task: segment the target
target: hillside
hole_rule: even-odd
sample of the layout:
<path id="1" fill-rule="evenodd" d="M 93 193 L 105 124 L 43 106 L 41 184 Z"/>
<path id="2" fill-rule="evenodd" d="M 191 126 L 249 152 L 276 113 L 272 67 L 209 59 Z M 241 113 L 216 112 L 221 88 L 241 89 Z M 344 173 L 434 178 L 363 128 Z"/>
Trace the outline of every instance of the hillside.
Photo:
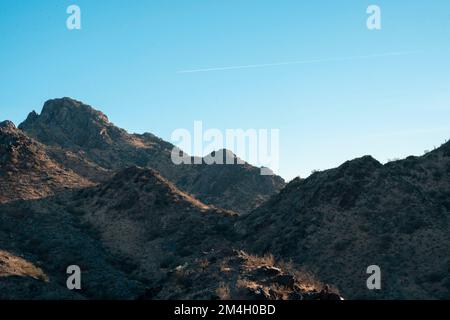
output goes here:
<path id="1" fill-rule="evenodd" d="M 160 280 L 165 268 L 173 267 L 191 260 L 196 257 L 203 251 L 229 246 L 234 237 L 232 226 L 238 214 L 206 205 L 189 195 L 181 191 L 154 170 L 133 167 L 124 170 L 115 175 L 111 180 L 98 186 L 79 191 L 70 202 L 71 210 L 80 218 L 82 222 L 87 223 L 97 230 L 101 241 L 110 251 L 125 258 L 129 264 L 135 265 L 137 269 L 133 271 L 136 275 L 148 279 Z"/>
<path id="2" fill-rule="evenodd" d="M 255 256 L 232 250 L 239 247 L 233 225 L 239 219 L 236 213 L 206 205 L 178 189 L 154 170 L 132 167 L 115 174 L 111 179 L 96 186 L 64 192 L 44 199 L 8 202 L 0 207 L 0 288 L 9 288 L 0 294 L 5 299 L 221 299 L 237 298 L 256 299 L 330 299 L 337 296 L 333 293 L 319 294 L 322 284 L 306 272 L 297 272 L 294 267 L 286 264 L 275 265 L 273 258 Z M 83 273 L 81 291 L 71 292 L 65 289 L 66 276 L 65 269 L 72 264 L 79 265 Z M 220 294 L 226 285 L 230 296 Z"/>
<path id="3" fill-rule="evenodd" d="M 412 157 L 383 165 L 369 156 L 349 161 L 335 169 L 315 173 L 307 179 L 296 179 L 290 183 L 276 196 L 240 221 L 238 228 L 248 247 L 258 253 L 270 252 L 285 259 L 292 258 L 294 262 L 316 273 L 321 280 L 335 284 L 343 295 L 351 299 L 361 298 L 408 299 L 448 299 L 450 295 L 450 278 L 447 273 L 450 263 L 449 251 L 450 235 L 450 146 L 448 142 L 438 149 L 421 157 Z M 383 278 L 383 289 L 377 292 L 369 291 L 365 286 L 367 276 L 366 268 L 373 264 L 381 266 Z"/>
<path id="4" fill-rule="evenodd" d="M 0 288 L 10 288 L 8 293 L 0 292 L 0 298 L 129 299 L 335 299 L 337 290 L 348 299 L 450 299 L 449 254 L 450 226 L 450 142 L 422 156 L 381 164 L 369 155 L 349 161 L 336 168 L 315 173 L 306 179 L 297 178 L 285 186 L 283 180 L 276 176 L 261 176 L 259 169 L 247 163 L 240 164 L 236 155 L 226 150 L 219 150 L 206 157 L 222 155 L 234 160 L 235 165 L 174 165 L 170 157 L 173 145 L 150 134 L 130 134 L 112 124 L 104 114 L 76 100 L 65 98 L 47 101 L 40 115 L 34 112 L 17 128 L 10 121 L 0 122 Z M 65 267 L 72 264 L 81 265 L 87 285 L 79 292 L 67 292 Z M 382 272 L 382 291 L 371 291 L 366 288 L 366 268 L 371 265 L 379 265 Z M 319 293 L 325 284 L 332 285 L 331 291 Z"/>
<path id="5" fill-rule="evenodd" d="M 147 167 L 155 169 L 181 189 L 192 194 L 205 203 L 244 213 L 250 211 L 275 194 L 285 185 L 283 179 L 277 176 L 260 176 L 260 169 L 247 164 L 227 166 L 202 164 L 198 165 L 174 165 L 171 159 L 173 145 L 149 133 L 141 134 L 130 134 L 112 124 L 104 114 L 90 106 L 69 98 L 63 98 L 46 101 L 40 115 L 33 111 L 19 127 L 28 135 L 47 146 L 47 152 L 62 165 L 89 179 L 97 181 L 104 181 L 110 176 L 112 172 L 132 166 Z"/>
<path id="6" fill-rule="evenodd" d="M 45 151 L 45 147 L 41 144 L 28 137 L 8 121 L 0 123 L 0 203 L 18 199 L 36 199 L 48 196 L 67 189 L 87 187 L 92 184 L 89 180 L 78 175 L 73 171 L 62 166 L 51 158 Z"/>

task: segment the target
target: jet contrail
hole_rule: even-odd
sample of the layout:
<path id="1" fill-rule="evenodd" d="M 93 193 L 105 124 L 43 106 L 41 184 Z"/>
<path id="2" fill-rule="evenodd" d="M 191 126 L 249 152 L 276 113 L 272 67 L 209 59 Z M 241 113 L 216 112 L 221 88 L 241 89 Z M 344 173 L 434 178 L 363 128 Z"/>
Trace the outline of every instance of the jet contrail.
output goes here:
<path id="1" fill-rule="evenodd" d="M 337 62 L 367 59 L 383 57 L 398 56 L 408 55 L 420 52 L 418 51 L 401 51 L 399 52 L 392 52 L 377 54 L 366 55 L 335 58 L 320 59 L 306 60 L 293 61 L 261 64 L 245 65 L 233 66 L 215 67 L 199 69 L 183 70 L 176 72 L 179 73 L 194 73 L 203 72 L 218 71 L 231 70 L 244 69 L 265 67 L 280 66 L 288 65 L 311 64 L 316 63 Z"/>
<path id="2" fill-rule="evenodd" d="M 437 133 L 446 132 L 450 132 L 450 125 L 449 127 L 431 128 L 417 129 L 411 130 L 390 132 L 374 134 L 371 134 L 370 137 L 373 138 L 391 137 L 398 136 L 409 136 L 420 135 Z"/>

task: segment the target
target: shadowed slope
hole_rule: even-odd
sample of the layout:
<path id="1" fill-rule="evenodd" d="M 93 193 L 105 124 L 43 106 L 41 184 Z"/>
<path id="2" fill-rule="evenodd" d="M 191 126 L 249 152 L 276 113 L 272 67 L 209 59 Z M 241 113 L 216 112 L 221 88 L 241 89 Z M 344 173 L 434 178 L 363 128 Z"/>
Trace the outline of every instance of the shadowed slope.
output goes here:
<path id="1" fill-rule="evenodd" d="M 249 247 L 260 253 L 268 252 L 290 259 L 314 272 L 324 281 L 336 284 L 344 296 L 351 298 L 429 299 L 430 298 L 450 298 L 450 279 L 448 275 L 450 232 L 449 222 L 450 214 L 450 160 L 449 143 L 422 157 L 410 157 L 404 160 L 389 163 L 384 166 L 371 157 L 364 157 L 347 162 L 338 168 L 316 173 L 306 179 L 296 179 L 290 183 L 276 196 L 240 221 L 238 228 Z M 383 279 L 383 289 L 379 291 L 368 291 L 365 285 L 367 277 L 366 268 L 373 264 L 381 266 Z"/>

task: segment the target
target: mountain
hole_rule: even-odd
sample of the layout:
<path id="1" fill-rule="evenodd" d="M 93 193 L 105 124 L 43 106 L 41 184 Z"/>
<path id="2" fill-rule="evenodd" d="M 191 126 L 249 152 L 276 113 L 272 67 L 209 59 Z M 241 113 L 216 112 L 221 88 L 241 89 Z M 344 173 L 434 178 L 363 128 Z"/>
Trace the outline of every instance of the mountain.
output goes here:
<path id="1" fill-rule="evenodd" d="M 35 199 L 48 196 L 66 189 L 87 187 L 92 184 L 89 180 L 78 175 L 74 172 L 62 166 L 53 160 L 45 151 L 45 147 L 41 144 L 30 138 L 14 126 L 13 122 L 5 121 L 0 124 L 0 203 L 13 200 L 22 199 Z"/>
<path id="2" fill-rule="evenodd" d="M 116 127 L 100 112 L 71 98 L 47 101 L 40 116 L 33 111 L 19 128 L 7 121 L 0 123 L 0 176 L 0 288 L 4 288 L 0 298 L 11 299 L 204 299 L 230 298 L 263 299 L 321 299 L 333 297 L 333 293 L 319 293 L 321 284 L 306 272 L 299 272 L 286 264 L 275 265 L 273 258 L 260 257 L 241 252 L 234 226 L 240 217 L 237 212 L 216 207 L 216 203 L 226 208 L 236 208 L 244 213 L 259 205 L 284 185 L 282 178 L 261 176 L 259 169 L 239 160 L 237 156 L 226 150 L 219 150 L 202 159 L 202 165 L 175 166 L 170 158 L 173 146 L 151 134 L 135 135 Z M 73 264 L 79 265 L 83 273 L 83 290 L 73 292 L 66 289 L 66 267 Z M 234 165 L 206 165 L 209 157 L 221 155 L 234 160 Z M 181 190 L 177 185 L 191 191 L 194 195 Z M 195 195 L 206 200 L 207 204 L 197 199 Z M 199 268 L 203 270 L 200 275 L 194 274 Z M 229 296 L 223 295 L 226 286 Z M 205 258 L 209 266 L 206 271 Z M 154 169 L 159 168 L 165 175 Z M 167 176 L 177 183 L 172 183 Z"/>
<path id="3" fill-rule="evenodd" d="M 297 178 L 285 186 L 283 180 L 276 176 L 260 176 L 260 169 L 240 161 L 231 151 L 219 150 L 203 158 L 200 165 L 175 165 L 171 160 L 173 145 L 150 134 L 130 134 L 112 124 L 104 114 L 76 100 L 66 98 L 47 101 L 40 115 L 34 112 L 17 128 L 9 120 L 0 124 L 0 298 L 19 299 L 237 299 L 261 300 L 282 299 L 340 299 L 339 292 L 348 299 L 448 299 L 450 295 L 450 258 L 448 254 L 450 239 L 450 142 L 422 156 L 382 164 L 369 156 L 348 161 L 336 168 L 315 173 L 306 179 Z M 83 289 L 74 293 L 66 289 L 66 267 L 74 263 L 83 269 Z M 367 266 L 377 265 L 381 268 L 382 290 L 372 292 L 366 288 Z M 206 165 L 212 156 L 233 159 L 234 165 Z"/>
<path id="4" fill-rule="evenodd" d="M 412 157 L 383 165 L 369 156 L 346 162 L 338 168 L 315 173 L 306 179 L 296 179 L 290 183 L 277 195 L 248 215 L 243 216 L 237 227 L 248 249 L 260 254 L 269 252 L 287 259 L 314 272 L 321 280 L 335 284 L 345 297 L 352 299 L 364 298 L 377 299 L 448 299 L 450 295 L 450 258 L 448 254 L 450 239 L 450 142 L 421 157 Z M 369 291 L 366 286 L 366 268 L 371 265 L 379 265 L 382 272 L 382 291 Z"/>
<path id="5" fill-rule="evenodd" d="M 118 172 L 109 180 L 94 186 L 78 190 L 73 190 L 37 200 L 22 200 L 0 204 L 0 288 L 6 288 L 0 294 L 0 298 L 15 299 L 210 299 L 244 298 L 254 300 L 291 299 L 329 299 L 339 297 L 333 292 L 319 292 L 323 285 L 307 272 L 299 271 L 289 264 L 277 262 L 270 256 L 260 257 L 231 249 L 239 247 L 234 229 L 238 217 L 236 213 L 206 205 L 178 189 L 153 169 L 131 167 Z M 65 289 L 66 267 L 73 264 L 80 266 L 82 273 L 82 290 L 73 292 Z"/>
<path id="6" fill-rule="evenodd" d="M 261 169 L 253 166 L 245 162 L 239 158 L 229 150 L 222 149 L 211 153 L 203 158 L 203 162 L 210 163 L 209 158 L 213 157 L 217 159 L 223 156 L 225 165 L 221 164 L 205 164 L 193 166 L 194 171 L 182 174 L 179 179 L 175 180 L 182 189 L 187 191 L 208 204 L 216 204 L 221 207 L 229 209 L 244 214 L 259 206 L 284 187 L 285 184 L 283 179 L 277 176 L 267 176 L 261 175 Z"/>
<path id="7" fill-rule="evenodd" d="M 89 224 L 98 231 L 102 242 L 110 251 L 125 258 L 129 263 L 139 266 L 135 273 L 149 279 L 159 280 L 162 276 L 161 271 L 168 266 L 174 267 L 183 262 L 187 262 L 197 256 L 203 251 L 229 246 L 234 237 L 233 224 L 237 217 L 236 213 L 206 205 L 180 190 L 154 170 L 132 167 L 119 172 L 109 181 L 92 188 L 84 189 L 78 192 L 70 203 L 82 221 Z"/>
<path id="8" fill-rule="evenodd" d="M 35 299 L 52 298 L 51 289 L 67 292 L 61 297 L 99 299 L 136 299 L 145 294 L 147 287 L 164 280 L 169 269 L 194 260 L 203 251 L 229 246 L 234 234 L 232 227 L 237 214 L 205 205 L 191 196 L 179 190 L 153 170 L 133 167 L 121 171 L 105 182 L 92 187 L 60 193 L 54 196 L 33 200 L 8 202 L 0 206 L 0 251 L 10 256 L 16 256 L 24 270 L 14 267 L 4 269 L 15 271 L 5 275 L 9 281 L 19 283 L 14 286 L 15 291 L 9 293 L 11 297 L 29 297 L 29 292 L 20 286 L 33 285 L 37 287 Z M 83 273 L 83 289 L 70 296 L 65 286 L 67 267 L 73 264 L 80 266 Z M 0 264 L 0 280 L 2 269 L 4 265 Z"/>
<path id="9" fill-rule="evenodd" d="M 246 163 L 229 166 L 219 165 L 207 165 L 203 160 L 201 165 L 175 165 L 171 159 L 173 145 L 149 133 L 141 134 L 130 134 L 112 124 L 104 114 L 81 102 L 68 98 L 48 100 L 44 105 L 40 115 L 33 111 L 19 127 L 28 135 L 46 146 L 47 152 L 62 165 L 84 177 L 97 182 L 104 181 L 115 171 L 131 166 L 148 167 L 156 170 L 182 190 L 188 192 L 207 204 L 210 204 L 243 213 L 249 212 L 280 190 L 285 184 L 282 178 L 275 176 L 260 176 L 260 169 Z"/>

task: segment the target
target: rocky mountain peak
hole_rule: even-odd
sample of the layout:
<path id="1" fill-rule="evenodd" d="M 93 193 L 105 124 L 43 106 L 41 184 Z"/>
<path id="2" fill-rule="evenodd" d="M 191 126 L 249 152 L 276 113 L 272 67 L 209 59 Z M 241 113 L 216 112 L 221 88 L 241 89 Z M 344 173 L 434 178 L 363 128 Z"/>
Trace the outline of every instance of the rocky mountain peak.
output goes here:
<path id="1" fill-rule="evenodd" d="M 106 171 L 115 172 L 134 166 L 156 169 L 165 179 L 172 182 L 179 189 L 192 195 L 207 205 L 212 205 L 239 212 L 248 212 L 279 191 L 285 184 L 283 179 L 277 176 L 262 176 L 259 169 L 241 160 L 229 150 L 218 150 L 202 158 L 198 158 L 201 165 L 188 165 L 176 166 L 171 159 L 172 144 L 157 137 L 151 133 L 131 134 L 111 123 L 103 113 L 82 102 L 69 98 L 50 100 L 46 102 L 40 115 L 35 112 L 30 113 L 26 121 L 19 126 L 24 133 L 44 145 L 52 156 L 65 167 L 93 181 L 104 181 Z M 205 165 L 217 163 L 223 156 L 223 163 L 241 165 Z"/>
<path id="2" fill-rule="evenodd" d="M 357 158 L 346 162 L 340 166 L 335 170 L 336 177 L 348 176 L 357 179 L 363 179 L 371 175 L 375 171 L 383 167 L 383 165 L 378 161 L 371 156 L 362 156 L 364 157 Z"/>
<path id="3" fill-rule="evenodd" d="M 115 140 L 126 133 L 121 130 L 110 123 L 106 115 L 90 106 L 74 99 L 65 97 L 64 98 L 48 100 L 44 105 L 40 116 L 34 111 L 29 114 L 27 118 L 19 127 L 28 134 L 44 143 L 52 145 L 58 145 L 64 147 L 90 147 L 103 148 L 110 145 Z"/>
<path id="4" fill-rule="evenodd" d="M 1 122 L 0 123 L 0 128 L 7 129 L 15 130 L 16 128 L 13 122 L 12 122 L 8 120 L 5 121 Z"/>
<path id="5" fill-rule="evenodd" d="M 88 105 L 74 99 L 66 97 L 58 99 L 48 100 L 44 105 L 41 116 L 48 119 L 58 121 L 68 121 L 73 120 L 69 117 L 73 116 L 92 120 L 99 123 L 105 125 L 110 123 L 106 115 Z"/>
<path id="6" fill-rule="evenodd" d="M 382 164 L 371 156 L 367 155 L 362 157 L 351 160 L 346 162 L 339 167 L 340 170 L 351 171 L 368 171 L 382 167 Z"/>

